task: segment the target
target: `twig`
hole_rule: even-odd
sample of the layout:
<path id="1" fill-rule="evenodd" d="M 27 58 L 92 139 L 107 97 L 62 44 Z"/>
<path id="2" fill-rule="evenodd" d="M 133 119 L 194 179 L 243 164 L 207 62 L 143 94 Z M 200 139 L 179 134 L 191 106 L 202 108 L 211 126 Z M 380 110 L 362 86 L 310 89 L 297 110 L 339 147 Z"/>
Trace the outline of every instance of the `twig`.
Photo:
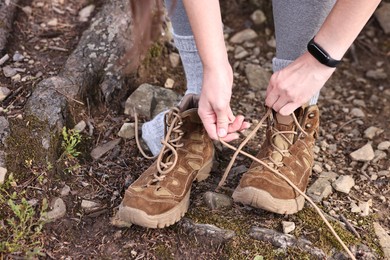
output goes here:
<path id="1" fill-rule="evenodd" d="M 350 222 L 341 214 L 338 216 L 340 216 L 340 220 L 344 223 L 345 223 L 346 226 L 348 230 L 352 232 L 356 237 L 360 238 L 360 235 L 359 234 Z"/>
<path id="2" fill-rule="evenodd" d="M 51 88 L 53 89 L 57 92 L 62 95 L 68 99 L 69 99 L 79 104 L 84 106 L 85 104 L 82 102 L 75 99 L 71 97 L 70 97 L 64 93 L 55 88 Z"/>
<path id="3" fill-rule="evenodd" d="M 65 48 L 54 46 L 50 46 L 47 48 L 53 50 L 57 51 L 68 52 L 69 50 Z"/>

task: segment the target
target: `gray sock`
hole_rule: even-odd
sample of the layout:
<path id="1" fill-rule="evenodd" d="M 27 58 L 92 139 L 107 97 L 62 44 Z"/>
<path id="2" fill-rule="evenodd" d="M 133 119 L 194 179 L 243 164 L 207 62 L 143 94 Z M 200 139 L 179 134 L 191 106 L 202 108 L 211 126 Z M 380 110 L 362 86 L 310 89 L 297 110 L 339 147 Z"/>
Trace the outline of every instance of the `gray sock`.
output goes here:
<path id="1" fill-rule="evenodd" d="M 185 94 L 195 93 L 193 94 L 200 94 L 202 85 L 203 73 L 203 67 L 196 46 L 195 41 L 193 36 L 182 36 L 173 34 L 175 43 L 180 55 L 184 69 L 186 77 L 187 83 L 187 90 Z M 143 124 L 142 129 L 142 137 L 146 144 L 147 144 L 153 155 L 157 155 L 160 151 L 162 146 L 161 141 L 164 137 L 164 114 L 167 112 L 165 111 L 159 114 L 154 118 L 150 121 Z"/>
<path id="2" fill-rule="evenodd" d="M 294 61 L 290 60 L 287 60 L 275 58 L 272 60 L 273 66 L 273 71 L 276 72 L 286 67 L 291 63 Z M 313 105 L 317 104 L 318 99 L 320 94 L 320 92 L 318 92 L 308 101 L 309 105 Z"/>

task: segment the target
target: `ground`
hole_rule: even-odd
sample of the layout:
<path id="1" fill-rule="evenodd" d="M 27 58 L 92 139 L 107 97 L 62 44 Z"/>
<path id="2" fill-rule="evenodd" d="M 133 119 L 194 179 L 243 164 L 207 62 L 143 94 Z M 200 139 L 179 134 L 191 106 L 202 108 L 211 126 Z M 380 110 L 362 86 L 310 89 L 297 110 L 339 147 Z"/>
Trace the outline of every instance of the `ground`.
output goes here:
<path id="1" fill-rule="evenodd" d="M 298 259 L 311 257 L 299 249 L 280 250 L 267 243 L 254 240 L 247 235 L 251 226 L 265 227 L 281 231 L 281 221 L 294 221 L 297 227 L 293 235 L 305 237 L 328 254 L 341 249 L 309 205 L 299 214 L 288 216 L 278 215 L 236 204 L 230 209 L 210 211 L 203 203 L 202 193 L 215 189 L 233 153 L 227 149 L 218 150 L 212 176 L 207 181 L 194 184 L 192 192 L 190 209 L 186 217 L 196 222 L 210 224 L 237 232 L 235 237 L 226 243 L 214 245 L 185 234 L 178 224 L 165 229 L 145 229 L 141 227 L 120 228 L 109 225 L 127 186 L 139 176 L 151 163 L 139 153 L 134 140 L 124 140 L 100 160 L 92 160 L 89 154 L 91 149 L 104 142 L 114 139 L 122 124 L 133 119 L 123 114 L 123 110 L 94 109 L 91 113 L 81 111 L 78 117 L 94 123 L 93 135 L 82 134 L 82 142 L 76 149 L 82 153 L 76 159 L 69 159 L 67 169 L 51 175 L 49 169 L 35 166 L 33 162 L 26 162 L 23 175 L 15 176 L 17 185 L 10 184 L 6 191 L 25 192 L 24 197 L 30 201 L 34 199 L 38 202 L 34 207 L 37 214 L 45 199 L 50 202 L 59 195 L 64 185 L 70 186 L 70 194 L 62 197 L 67 207 L 66 217 L 44 225 L 42 231 L 35 237 L 39 250 L 46 255 L 41 258 L 66 259 L 106 258 L 161 259 L 252 259 L 256 257 Z M 374 221 L 379 222 L 386 230 L 390 231 L 389 205 L 389 176 L 371 176 L 378 172 L 390 170 L 388 154 L 383 158 L 371 163 L 354 162 L 349 154 L 370 141 L 375 149 L 382 141 L 390 140 L 389 124 L 390 118 L 390 91 L 388 81 L 390 74 L 390 38 L 385 35 L 375 19 L 371 19 L 355 43 L 353 49 L 346 54 L 344 61 L 324 88 L 319 103 L 321 114 L 321 134 L 317 142 L 316 163 L 324 170 L 353 176 L 356 184 L 349 194 L 335 192 L 320 205 L 328 215 L 335 216 L 342 214 L 354 225 L 361 237 L 357 238 L 351 233 L 341 228 L 337 229 L 349 245 L 359 245 L 364 242 L 379 259 L 382 254 L 372 227 Z M 47 0 L 19 2 L 20 7 L 31 6 L 32 16 L 19 9 L 10 42 L 6 49 L 7 54 L 26 53 L 33 62 L 28 63 L 28 73 L 34 77 L 25 81 L 15 81 L 0 75 L 0 84 L 13 90 L 12 96 L 0 104 L 9 120 L 18 120 L 18 115 L 23 115 L 23 108 L 35 85 L 42 79 L 58 73 L 68 56 L 75 47 L 81 34 L 88 24 L 77 21 L 77 11 L 91 1 L 66 0 L 57 2 L 68 8 L 63 15 L 53 11 L 51 1 Z M 167 56 L 176 51 L 166 39 L 162 39 L 148 57 L 133 80 L 129 84 L 138 85 L 146 82 L 163 87 L 167 78 L 173 78 L 175 82 L 174 90 L 183 94 L 185 81 L 181 66 L 173 69 Z M 232 100 L 233 111 L 244 114 L 251 122 L 259 120 L 264 113 L 261 96 L 252 97 L 248 88 L 244 70 L 238 65 Z M 235 32 L 251 26 L 250 15 L 256 7 L 246 1 L 232 1 L 222 3 L 224 22 L 226 27 Z M 272 38 L 272 19 L 268 16 L 267 23 L 254 28 L 260 36 L 253 42 L 260 47 L 261 64 L 269 64 L 275 49 L 266 43 Z M 351 201 L 367 201 L 372 200 L 372 211 L 366 218 L 350 211 Z M 86 199 L 100 202 L 103 206 L 97 211 L 89 213 L 80 208 L 81 201 Z M 240 173 L 230 176 L 222 192 L 230 196 L 239 180 Z M 364 132 L 370 125 L 385 130 L 371 140 L 364 137 Z M 244 149 L 255 155 L 262 139 L 260 134 Z M 388 75 L 386 79 L 367 77 L 367 71 L 380 69 Z M 14 216 L 5 201 L 0 201 L 4 220 Z M 234 167 L 249 167 L 251 161 L 240 155 Z M 359 108 L 365 113 L 365 117 L 357 118 L 351 115 L 352 108 Z M 6 257 L 25 255 L 25 251 L 21 249 L 11 253 L 4 251 Z M 58 24 L 51 26 L 47 25 L 52 18 L 58 18 Z M 264 12 L 270 15 L 270 6 L 263 3 Z M 231 63 L 235 65 L 234 53 L 230 52 Z M 319 173 L 313 173 L 311 183 L 315 181 Z M 123 105 L 125 100 L 115 100 Z M 102 4 L 99 0 L 96 12 Z M 5 222 L 1 222 L 0 226 L 5 227 Z M 60 48 L 47 48 L 54 45 Z"/>

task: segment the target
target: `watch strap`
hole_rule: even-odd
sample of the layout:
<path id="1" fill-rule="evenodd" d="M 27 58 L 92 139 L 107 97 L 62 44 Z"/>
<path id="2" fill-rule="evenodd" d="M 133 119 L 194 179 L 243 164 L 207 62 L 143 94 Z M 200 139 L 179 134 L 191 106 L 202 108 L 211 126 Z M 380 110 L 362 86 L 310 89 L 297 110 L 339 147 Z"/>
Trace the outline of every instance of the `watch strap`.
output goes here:
<path id="1" fill-rule="evenodd" d="M 336 60 L 331 57 L 323 48 L 314 41 L 314 36 L 309 42 L 307 46 L 309 53 L 321 63 L 329 67 L 331 67 L 333 68 L 337 66 L 341 61 L 342 60 Z"/>

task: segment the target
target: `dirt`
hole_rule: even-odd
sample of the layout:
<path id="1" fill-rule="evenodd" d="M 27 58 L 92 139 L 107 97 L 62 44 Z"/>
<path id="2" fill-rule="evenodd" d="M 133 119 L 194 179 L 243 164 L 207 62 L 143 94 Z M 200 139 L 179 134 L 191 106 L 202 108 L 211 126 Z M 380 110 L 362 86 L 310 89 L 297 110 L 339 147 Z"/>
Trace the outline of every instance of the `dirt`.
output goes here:
<path id="1" fill-rule="evenodd" d="M 309 256 L 297 249 L 282 251 L 269 244 L 251 239 L 248 234 L 250 226 L 267 227 L 281 231 L 281 221 L 294 221 L 298 227 L 294 235 L 303 236 L 328 253 L 340 247 L 319 223 L 320 219 L 308 205 L 301 213 L 290 216 L 283 216 L 235 204 L 232 209 L 210 211 L 202 202 L 202 194 L 206 191 L 215 189 L 233 153 L 225 148 L 217 152 L 216 164 L 211 177 L 205 182 L 197 183 L 193 186 L 190 209 L 186 216 L 196 222 L 211 224 L 235 231 L 237 235 L 232 241 L 218 245 L 210 245 L 210 241 L 201 241 L 185 233 L 176 224 L 168 228 L 155 230 L 134 226 L 127 228 L 115 228 L 109 223 L 120 203 L 125 190 L 152 162 L 143 158 L 138 151 L 134 140 L 122 140 L 120 144 L 101 159 L 94 161 L 89 155 L 91 149 L 104 142 L 114 139 L 122 124 L 133 119 L 123 114 L 123 110 L 95 109 L 91 112 L 82 110 L 78 116 L 89 120 L 95 127 L 92 137 L 84 132 L 82 145 L 77 148 L 82 152 L 78 160 L 70 162 L 76 167 L 50 176 L 46 168 L 25 165 L 26 177 L 18 180 L 26 190 L 27 199 L 37 199 L 40 203 L 45 198 L 50 201 L 59 196 L 61 188 L 68 184 L 71 191 L 69 195 L 62 197 L 67 207 L 66 217 L 45 225 L 41 240 L 44 258 L 61 259 L 212 259 L 234 259 L 245 258 L 252 259 L 257 256 L 280 259 L 301 259 Z M 319 103 L 321 110 L 321 135 L 317 143 L 321 148 L 315 160 L 338 174 L 351 174 L 357 184 L 348 196 L 335 192 L 321 206 L 326 213 L 332 215 L 332 211 L 347 216 L 357 228 L 362 238 L 357 240 L 350 232 L 338 228 L 349 245 L 364 243 L 380 256 L 380 250 L 372 232 L 372 221 L 378 221 L 386 230 L 390 230 L 389 206 L 390 196 L 389 178 L 364 178 L 365 169 L 370 168 L 374 171 L 389 170 L 390 163 L 387 157 L 367 166 L 352 161 L 349 154 L 368 142 L 361 135 L 369 126 L 377 126 L 385 131 L 371 141 L 375 148 L 381 141 L 390 140 L 390 94 L 388 79 L 376 80 L 365 77 L 367 70 L 379 66 L 390 76 L 390 39 L 383 32 L 375 20 L 371 19 L 354 44 L 355 48 L 346 54 L 344 61 L 324 88 Z M 55 13 L 49 0 L 21 1 L 20 6 L 32 6 L 32 12 L 30 16 L 19 9 L 10 42 L 6 49 L 7 53 L 24 52 L 35 62 L 29 65 L 26 74 L 34 76 L 41 72 L 41 76 L 26 81 L 15 82 L 1 74 L 0 84 L 11 89 L 14 93 L 0 104 L 9 111 L 7 117 L 16 120 L 18 115 L 23 115 L 23 107 L 36 83 L 45 78 L 57 74 L 88 24 L 79 22 L 76 12 L 91 1 L 63 0 L 63 7 L 70 7 L 64 14 Z M 146 82 L 163 87 L 167 77 L 175 79 L 174 90 L 183 93 L 185 83 L 182 67 L 172 68 L 167 57 L 175 50 L 171 43 L 163 39 L 154 47 L 131 84 L 136 85 Z M 264 113 L 262 99 L 248 100 L 244 71 L 237 68 L 240 75 L 235 81 L 236 85 L 233 92 L 232 103 L 234 110 L 242 113 L 251 121 L 260 119 Z M 236 32 L 251 25 L 249 17 L 255 8 L 244 1 L 227 1 L 222 4 L 225 25 Z M 266 44 L 272 36 L 272 22 L 270 18 L 265 24 L 255 28 L 260 35 L 254 44 L 261 47 L 261 56 L 269 61 L 274 49 Z M 365 201 L 373 199 L 373 212 L 368 218 L 350 212 L 350 198 Z M 367 115 L 362 124 L 349 115 L 355 99 L 363 100 L 367 106 L 361 108 Z M 102 205 L 97 212 L 88 213 L 81 209 L 81 200 L 99 201 Z M 239 182 L 240 174 L 228 178 L 223 193 L 230 195 Z M 255 155 L 262 138 L 260 134 L 245 149 Z M 239 155 L 234 167 L 243 165 L 249 167 L 251 161 Z M 58 26 L 49 27 L 46 23 L 53 18 L 58 18 Z M 324 143 L 337 146 L 336 152 L 329 149 Z M 43 180 L 36 179 L 36 172 L 41 174 Z M 266 13 L 270 13 L 270 6 L 265 4 Z M 102 4 L 98 0 L 96 13 Z M 360 135 L 350 135 L 356 129 Z M 123 106 L 124 100 L 115 100 Z M 317 179 L 314 173 L 310 183 Z M 56 51 L 48 46 L 58 46 Z M 253 101 L 258 108 L 253 110 Z M 235 61 L 231 52 L 232 65 Z M 10 258 L 17 257 L 15 252 Z M 385 196 L 385 203 L 380 197 Z"/>

